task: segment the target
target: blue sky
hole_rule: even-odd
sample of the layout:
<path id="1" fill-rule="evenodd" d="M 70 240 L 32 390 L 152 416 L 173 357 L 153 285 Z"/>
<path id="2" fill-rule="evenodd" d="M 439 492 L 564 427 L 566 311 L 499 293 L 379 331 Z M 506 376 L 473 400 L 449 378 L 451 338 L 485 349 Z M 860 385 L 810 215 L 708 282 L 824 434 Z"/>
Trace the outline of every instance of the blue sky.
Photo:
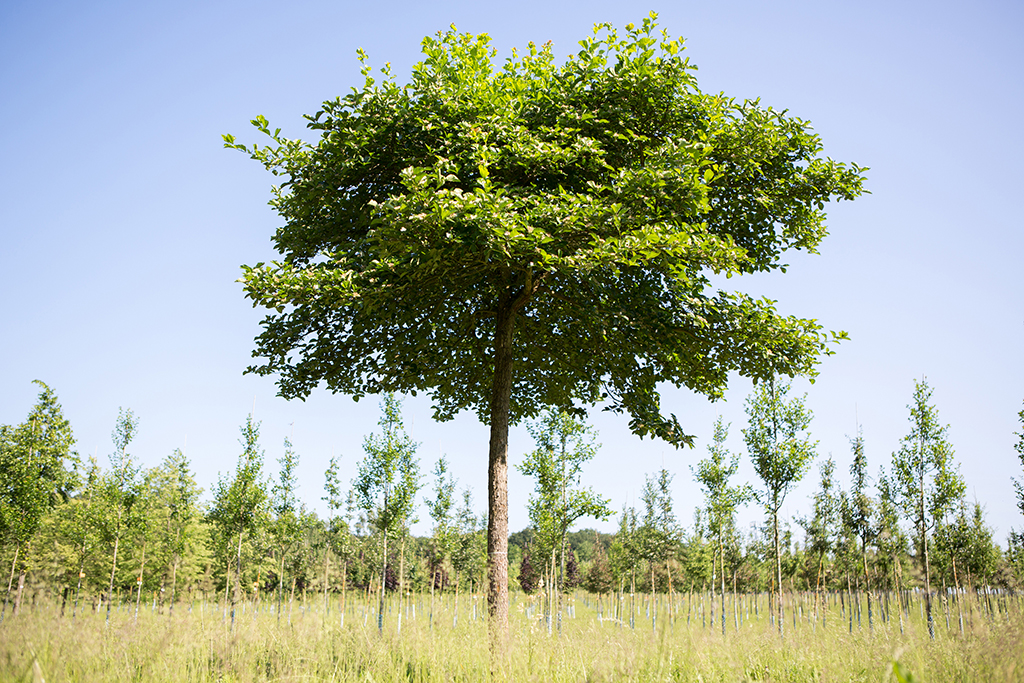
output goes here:
<path id="1" fill-rule="evenodd" d="M 1016 510 L 1010 476 L 1023 476 L 1013 450 L 1024 393 L 1024 295 L 1020 214 L 1024 136 L 1019 121 L 1024 102 L 1024 6 L 1010 2 L 947 3 L 675 2 L 658 6 L 621 2 L 525 2 L 514 3 L 184 2 L 8 2 L 0 6 L 0 287 L 4 294 L 0 344 L 0 423 L 20 423 L 34 402 L 37 377 L 54 387 L 77 434 L 79 451 L 106 462 L 119 406 L 132 408 L 141 419 L 133 454 L 153 466 L 175 448 L 185 448 L 205 489 L 234 468 L 240 427 L 254 403 L 271 472 L 289 434 L 300 456 L 300 495 L 321 509 L 323 472 L 332 454 L 341 456 L 343 478 L 354 476 L 363 436 L 375 427 L 379 402 L 317 392 L 304 402 L 277 399 L 273 379 L 243 376 L 261 316 L 241 295 L 240 266 L 274 258 L 270 238 L 279 221 L 267 205 L 272 177 L 242 154 L 222 148 L 221 133 L 253 142 L 248 121 L 261 113 L 290 137 L 306 136 L 301 116 L 360 82 L 355 50 L 362 46 L 377 67 L 389 61 L 400 78 L 418 59 L 419 39 L 454 24 L 462 31 L 490 33 L 503 59 L 512 47 L 551 40 L 560 58 L 573 51 L 595 22 L 636 23 L 655 8 L 665 29 L 684 38 L 702 89 L 764 102 L 812 122 L 830 157 L 870 167 L 865 197 L 830 207 L 830 234 L 817 257 L 793 256 L 788 274 L 729 280 L 730 286 L 778 299 L 780 309 L 851 333 L 814 385 L 798 382 L 814 412 L 820 459 L 834 455 L 844 488 L 856 420 L 862 425 L 872 472 L 887 464 L 907 429 L 913 379 L 927 376 L 972 497 L 983 503 L 1000 540 L 1024 520 Z M 645 476 L 665 466 L 675 474 L 677 512 L 687 525 L 701 497 L 688 468 L 703 456 L 716 414 L 732 423 L 730 446 L 742 452 L 743 402 L 751 383 L 736 377 L 726 401 L 715 403 L 668 388 L 663 402 L 699 440 L 696 450 L 680 450 L 629 435 L 625 420 L 596 412 L 592 417 L 603 447 L 584 479 L 618 507 L 637 498 Z M 419 442 L 424 473 L 443 451 L 483 511 L 488 431 L 470 414 L 442 424 L 431 422 L 429 402 L 421 398 L 405 402 L 407 426 Z M 514 473 L 510 483 L 511 527 L 524 528 L 530 483 Z M 817 471 L 790 496 L 784 513 L 805 514 Z M 510 462 L 519 462 L 532 443 L 521 426 L 511 434 Z M 744 523 L 762 518 L 752 507 L 743 513 Z M 740 477 L 756 481 L 746 462 Z"/>

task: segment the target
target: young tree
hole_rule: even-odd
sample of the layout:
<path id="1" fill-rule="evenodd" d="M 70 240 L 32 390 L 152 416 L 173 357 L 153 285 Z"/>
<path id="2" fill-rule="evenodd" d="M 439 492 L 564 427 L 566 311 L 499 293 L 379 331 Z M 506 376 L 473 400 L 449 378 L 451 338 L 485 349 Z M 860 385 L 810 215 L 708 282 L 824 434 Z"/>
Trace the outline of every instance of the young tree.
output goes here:
<path id="1" fill-rule="evenodd" d="M 696 481 L 701 484 L 705 497 L 705 509 L 707 516 L 709 533 L 717 540 L 717 554 L 721 564 L 721 619 L 723 637 L 726 632 L 725 601 L 725 537 L 734 529 L 736 508 L 752 499 L 753 491 L 749 485 L 729 486 L 729 481 L 737 472 L 739 465 L 739 454 L 730 454 L 725 443 L 728 436 L 728 427 L 719 415 L 715 423 L 712 443 L 707 447 L 710 457 L 699 462 L 696 469 L 692 468 Z"/>
<path id="2" fill-rule="evenodd" d="M 576 521 L 583 517 L 606 518 L 611 514 L 607 501 L 592 490 L 580 486 L 583 465 L 597 453 L 594 431 L 566 412 L 550 410 L 537 422 L 527 427 L 537 446 L 517 468 L 522 474 L 535 478 L 535 488 L 529 499 L 528 508 L 533 534 L 534 543 L 540 555 L 549 557 L 548 586 L 557 593 L 559 631 L 561 627 L 561 598 L 566 565 L 566 535 Z"/>
<path id="3" fill-rule="evenodd" d="M 925 580 L 925 603 L 930 636 L 934 639 L 928 535 L 964 494 L 965 484 L 953 460 L 953 450 L 946 438 L 947 426 L 941 425 L 936 408 L 929 403 L 933 392 L 926 380 L 915 381 L 913 401 L 909 406 L 911 430 L 902 440 L 900 450 L 893 454 L 893 477 L 897 486 L 897 492 L 904 516 L 910 520 L 916 533 L 917 555 Z"/>
<path id="4" fill-rule="evenodd" d="M 357 476 L 353 484 L 360 506 L 367 513 L 370 523 L 379 536 L 382 556 L 378 618 L 378 630 L 382 633 L 388 559 L 388 539 L 403 537 L 408 524 L 413 523 L 412 514 L 416 495 L 420 487 L 419 466 L 415 453 L 418 445 L 405 433 L 400 411 L 401 403 L 393 394 L 386 394 L 382 402 L 382 416 L 378 423 L 381 429 L 381 435 L 372 434 L 363 439 L 365 456 L 358 466 Z"/>
<path id="5" fill-rule="evenodd" d="M 642 557 L 642 542 L 637 512 L 633 506 L 628 506 L 623 509 L 619 522 L 619 526 L 610 550 L 612 570 L 619 586 L 620 598 L 628 577 L 630 585 L 630 627 L 634 628 L 634 619 L 635 613 L 632 607 L 636 586 L 636 570 L 640 565 Z"/>
<path id="6" fill-rule="evenodd" d="M 443 586 L 444 564 L 451 552 L 454 540 L 455 530 L 453 517 L 455 481 L 449 470 L 446 458 L 442 455 L 436 463 L 434 471 L 435 478 L 434 499 L 427 501 L 428 510 L 434 524 L 431 540 L 431 550 L 428 560 L 430 572 L 431 608 L 429 621 L 432 629 L 435 586 Z M 524 562 L 528 561 L 524 554 Z"/>
<path id="7" fill-rule="evenodd" d="M 642 555 L 648 560 L 651 577 L 651 594 L 655 592 L 654 567 L 663 561 L 666 565 L 668 588 L 671 591 L 671 574 L 668 564 L 670 559 L 678 548 L 681 532 L 674 512 L 671 488 L 671 482 L 674 477 L 667 469 L 662 468 L 656 476 L 647 476 L 641 495 L 641 499 L 644 505 L 644 510 L 640 528 Z"/>
<path id="8" fill-rule="evenodd" d="M 19 575 L 14 614 L 20 609 L 28 566 L 27 561 L 28 548 L 43 518 L 65 499 L 78 482 L 75 470 L 78 455 L 72 450 L 75 441 L 70 424 L 64 416 L 56 395 L 45 383 L 35 380 L 40 389 L 36 403 L 23 423 L 16 428 L 4 427 L 0 431 L 0 536 L 13 543 L 15 552 L 3 610 L 6 610 L 15 572 Z"/>
<path id="9" fill-rule="evenodd" d="M 219 526 L 225 539 L 230 542 L 237 539 L 233 553 L 235 557 L 234 585 L 231 591 L 231 624 L 233 629 L 237 603 L 241 597 L 242 583 L 242 559 L 243 541 L 247 535 L 252 536 L 255 531 L 262 527 L 267 513 L 267 485 L 262 472 L 264 454 L 259 445 L 259 424 L 250 414 L 241 428 L 240 444 L 242 446 L 233 479 L 219 478 L 214 490 L 213 506 L 209 515 L 212 521 Z M 230 574 L 225 580 L 231 584 Z M 232 551 L 229 545 L 226 552 Z"/>
<path id="10" fill-rule="evenodd" d="M 567 408 L 607 398 L 611 409 L 630 414 L 632 430 L 680 444 L 692 442 L 673 416 L 662 416 L 657 387 L 665 382 L 716 398 L 722 395 L 731 372 L 760 378 L 809 372 L 827 348 L 827 337 L 815 321 L 781 316 L 769 300 L 714 290 L 708 275 L 785 270 L 784 253 L 794 248 L 813 252 L 826 233 L 824 203 L 860 195 L 863 169 L 820 157 L 821 143 L 806 121 L 745 101 L 700 92 L 680 41 L 657 33 L 654 13 L 639 26 L 628 25 L 623 35 L 602 23 L 567 62 L 557 66 L 551 45 L 534 46 L 495 69 L 489 36 L 448 32 L 422 41 L 424 57 L 403 86 L 386 66 L 378 82 L 360 50 L 365 82 L 348 95 L 326 102 L 307 124 L 321 139 L 315 144 L 282 138 L 261 115 L 253 124 L 273 140 L 268 146 L 244 146 L 226 134 L 225 146 L 243 151 L 284 179 L 271 202 L 285 222 L 273 239 L 281 260 L 244 268 L 245 294 L 267 310 L 252 372 L 278 375 L 283 396 L 304 397 L 323 380 L 331 391 L 353 394 L 428 391 L 441 420 L 469 408 L 491 427 L 488 491 L 491 624 L 495 637 L 507 636 L 507 449 L 509 424 L 536 416 L 545 407 Z"/>
<path id="11" fill-rule="evenodd" d="M 875 512 L 875 545 L 878 551 L 877 561 L 882 576 L 892 576 L 891 589 L 897 592 L 899 610 L 901 634 L 903 633 L 903 612 L 901 595 L 902 587 L 902 571 L 901 558 L 906 555 L 907 539 L 899 524 L 899 507 L 894 483 L 882 468 L 877 479 L 878 503 Z"/>
<path id="12" fill-rule="evenodd" d="M 294 451 L 290 439 L 285 438 L 283 455 L 278 459 L 279 468 L 278 479 L 271 489 L 272 510 L 274 517 L 272 531 L 279 555 L 277 612 L 279 620 L 282 611 L 285 570 L 289 553 L 298 544 L 300 535 L 299 504 L 296 493 L 298 485 L 296 472 L 299 462 L 299 457 Z M 335 465 L 333 458 L 330 466 Z"/>
<path id="13" fill-rule="evenodd" d="M 781 636 L 784 632 L 782 589 L 782 561 L 779 534 L 778 514 L 787 494 L 805 475 L 815 455 L 816 444 L 806 432 L 813 415 L 804 405 L 806 397 L 786 400 L 790 387 L 789 383 L 778 384 L 773 379 L 756 385 L 752 394 L 746 401 L 746 410 L 749 422 L 748 428 L 742 431 L 753 465 L 765 488 L 757 493 L 758 500 L 764 505 L 771 525 L 775 559 L 775 585 L 777 592 L 777 625 Z"/>
<path id="14" fill-rule="evenodd" d="M 872 598 L 867 555 L 868 545 L 874 542 L 875 532 L 872 522 L 874 504 L 867 492 L 868 484 L 867 463 L 863 433 L 859 425 L 856 436 L 850 440 L 854 458 L 850 465 L 851 485 L 849 507 L 850 505 L 850 517 L 849 522 L 853 533 L 860 542 L 860 558 L 867 598 L 869 628 L 873 627 L 873 615 Z"/>
<path id="15" fill-rule="evenodd" d="M 114 592 L 114 587 L 120 541 L 125 532 L 131 530 L 137 522 L 135 507 L 140 491 L 138 477 L 140 469 L 133 460 L 127 449 L 137 430 L 138 420 L 130 409 L 126 411 L 119 408 L 119 413 L 112 436 L 115 450 L 110 456 L 111 470 L 105 478 L 103 489 L 103 496 L 106 509 L 102 515 L 104 536 L 108 542 L 113 541 L 112 561 L 109 585 L 106 597 L 106 619 L 109 624 Z"/>
<path id="16" fill-rule="evenodd" d="M 180 449 L 175 449 L 161 464 L 154 473 L 157 502 L 158 527 L 162 533 L 162 544 L 165 548 L 170 577 L 169 611 L 172 615 L 177 596 L 178 574 L 187 553 L 194 552 L 194 547 L 199 539 L 200 530 L 197 524 L 200 514 L 198 503 L 202 490 L 196 482 L 188 459 Z"/>
<path id="17" fill-rule="evenodd" d="M 1018 441 L 1015 446 L 1021 465 L 1023 471 L 1024 469 L 1024 408 L 1018 414 L 1023 430 L 1019 433 L 1013 433 L 1018 437 Z M 1017 506 L 1021 513 L 1024 514 L 1024 479 L 1019 479 L 1013 478 L 1013 481 L 1017 497 Z"/>
<path id="18" fill-rule="evenodd" d="M 798 520 L 805 531 L 806 537 L 805 549 L 813 557 L 817 557 L 815 576 L 815 619 L 817 619 L 817 603 L 822 583 L 822 577 L 826 559 L 833 550 L 837 533 L 838 502 L 835 490 L 834 474 L 835 464 L 831 457 L 819 466 L 820 476 L 819 488 L 813 498 L 813 513 L 811 518 Z"/>

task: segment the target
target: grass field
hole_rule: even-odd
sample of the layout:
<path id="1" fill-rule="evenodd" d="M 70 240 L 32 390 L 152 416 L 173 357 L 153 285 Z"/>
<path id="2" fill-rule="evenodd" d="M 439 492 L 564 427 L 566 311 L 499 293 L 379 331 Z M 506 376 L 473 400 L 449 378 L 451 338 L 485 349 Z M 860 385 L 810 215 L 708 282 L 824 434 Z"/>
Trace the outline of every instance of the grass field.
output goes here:
<path id="1" fill-rule="evenodd" d="M 863 609 L 859 624 L 834 600 L 815 622 L 809 598 L 788 612 L 784 638 L 766 616 L 763 596 L 756 613 L 748 598 L 738 617 L 729 608 L 725 637 L 719 623 L 710 627 L 708 602 L 682 595 L 670 602 L 661 596 L 654 623 L 645 600 L 635 601 L 632 622 L 600 618 L 594 599 L 578 594 L 563 617 L 561 635 L 553 625 L 550 636 L 539 599 L 512 596 L 512 646 L 499 678 L 523 681 L 897 681 L 893 661 L 898 661 L 901 675 L 916 681 L 1024 681 L 1024 616 L 1016 599 L 1003 599 L 1002 609 L 970 604 L 964 607 L 964 634 L 960 634 L 958 610 L 951 605 L 948 629 L 943 608 L 936 607 L 936 640 L 931 640 L 916 601 L 906 613 L 903 634 L 895 614 L 886 623 L 876 615 L 870 630 Z M 0 681 L 174 681 L 486 681 L 490 667 L 482 599 L 464 595 L 457 612 L 450 596 L 436 602 L 430 619 L 430 596 L 417 596 L 400 605 L 396 598 L 389 606 L 383 634 L 378 633 L 371 595 L 364 606 L 351 599 L 343 619 L 338 604 L 326 612 L 320 602 L 278 610 L 272 601 L 240 609 L 233 628 L 222 605 L 199 603 L 178 605 L 173 616 L 143 606 L 136 622 L 134 605 L 115 610 L 108 625 L 103 610 L 60 616 L 58 608 L 38 605 L 0 623 Z"/>

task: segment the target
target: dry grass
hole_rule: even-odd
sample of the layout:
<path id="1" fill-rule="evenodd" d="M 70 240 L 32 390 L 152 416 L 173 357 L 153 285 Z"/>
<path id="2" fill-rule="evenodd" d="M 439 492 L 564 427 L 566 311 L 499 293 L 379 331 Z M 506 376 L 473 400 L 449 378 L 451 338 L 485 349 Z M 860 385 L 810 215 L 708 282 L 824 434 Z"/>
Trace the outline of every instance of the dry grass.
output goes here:
<path id="1" fill-rule="evenodd" d="M 398 604 L 392 604 L 383 636 L 377 633 L 374 615 L 360 606 L 350 607 L 342 629 L 338 611 L 294 610 L 291 623 L 269 610 L 239 614 L 233 630 L 217 606 L 196 607 L 191 614 L 181 607 L 173 618 L 144 611 L 136 624 L 131 611 L 116 612 L 107 626 L 102 612 L 62 618 L 47 610 L 28 611 L 0 625 L 0 681 L 31 681 L 40 674 L 50 683 L 69 681 L 223 682 L 274 681 L 479 681 L 488 678 L 489 662 L 485 620 L 473 617 L 470 598 L 460 605 L 458 625 L 453 625 L 452 604 L 439 605 L 430 629 L 425 597 L 417 601 L 417 617 L 407 608 L 398 634 Z M 748 617 L 737 632 L 730 617 L 728 635 L 707 627 L 692 612 L 689 625 L 681 598 L 673 624 L 663 613 L 655 630 L 640 604 L 635 629 L 607 620 L 599 623 L 596 612 L 579 599 L 574 617 L 564 619 L 562 635 L 549 636 L 543 621 L 530 616 L 529 604 L 521 597 L 513 599 L 513 637 L 500 678 L 522 681 L 894 681 L 894 657 L 919 681 L 1024 681 L 1024 617 L 1017 608 L 995 617 L 974 613 L 962 637 L 955 621 L 948 631 L 940 614 L 934 642 L 914 610 L 902 635 L 897 622 L 852 628 L 833 609 L 827 628 L 787 617 L 787 635 L 782 640 L 766 618 Z"/>

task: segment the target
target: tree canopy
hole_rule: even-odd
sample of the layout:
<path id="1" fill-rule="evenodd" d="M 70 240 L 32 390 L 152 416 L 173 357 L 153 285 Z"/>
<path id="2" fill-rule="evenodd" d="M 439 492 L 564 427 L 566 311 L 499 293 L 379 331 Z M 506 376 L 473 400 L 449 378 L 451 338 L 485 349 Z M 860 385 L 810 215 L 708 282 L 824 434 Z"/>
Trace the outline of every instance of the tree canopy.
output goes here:
<path id="1" fill-rule="evenodd" d="M 712 287 L 711 276 L 785 270 L 784 253 L 794 248 L 813 252 L 826 233 L 824 203 L 861 194 L 863 169 L 821 157 L 822 144 L 807 122 L 753 102 L 700 92 L 681 41 L 657 32 L 654 13 L 639 26 L 627 25 L 623 34 L 601 23 L 560 66 L 550 44 L 530 46 L 498 65 L 488 36 L 449 31 L 422 40 L 423 59 L 402 84 L 386 65 L 378 82 L 362 50 L 364 83 L 306 118 L 316 143 L 284 138 L 262 115 L 252 122 L 273 142 L 249 147 L 225 135 L 225 145 L 246 152 L 283 180 L 270 202 L 284 221 L 272 240 L 282 259 L 243 268 L 245 293 L 256 306 L 268 308 L 249 372 L 277 376 L 283 397 L 304 397 L 319 385 L 357 397 L 381 392 L 429 392 L 441 420 L 469 408 L 491 426 L 489 551 L 493 559 L 507 552 L 506 454 L 508 425 L 552 407 L 575 411 L 599 401 L 630 416 L 632 430 L 677 444 L 693 444 L 674 416 L 664 416 L 657 393 L 660 382 L 685 387 L 714 399 L 722 396 L 731 372 L 756 377 L 810 373 L 831 339 L 814 320 L 780 315 L 771 301 Z M 501 592 L 508 579 L 500 566 L 491 589 Z"/>

